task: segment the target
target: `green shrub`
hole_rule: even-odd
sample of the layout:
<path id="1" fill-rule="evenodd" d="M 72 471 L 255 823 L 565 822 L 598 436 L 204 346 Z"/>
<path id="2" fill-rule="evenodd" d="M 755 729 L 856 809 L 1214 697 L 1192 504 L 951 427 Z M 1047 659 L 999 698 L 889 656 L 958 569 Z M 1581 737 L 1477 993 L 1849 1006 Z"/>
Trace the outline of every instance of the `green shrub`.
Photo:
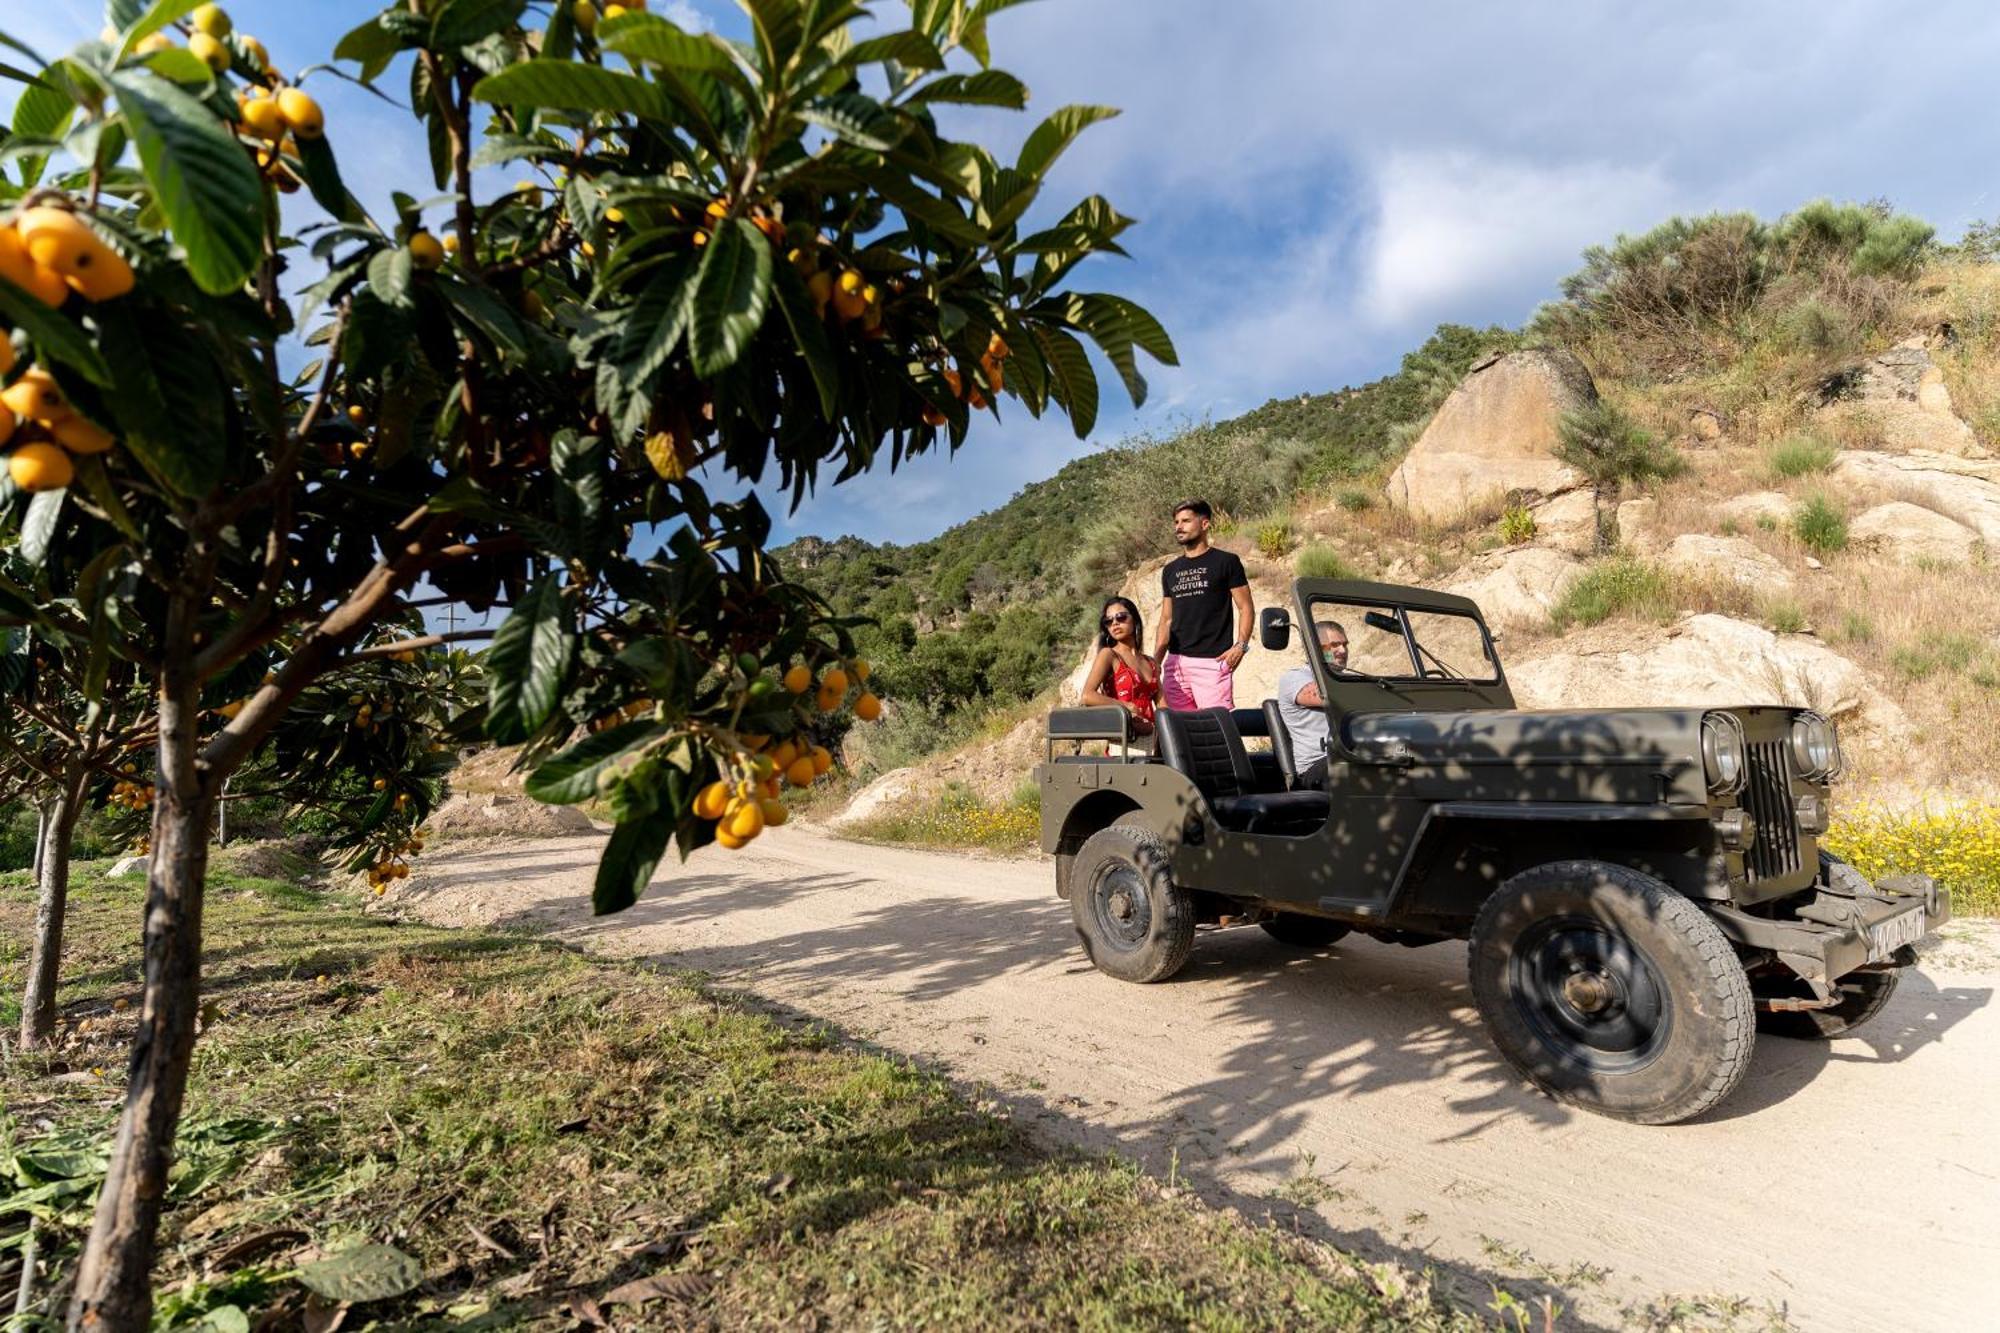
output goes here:
<path id="1" fill-rule="evenodd" d="M 1634 558 L 1621 556 L 1598 562 L 1586 570 L 1568 589 L 1551 612 L 1552 624 L 1558 630 L 1595 625 L 1618 614 L 1665 621 L 1676 611 L 1670 578 L 1656 566 Z"/>
<path id="2" fill-rule="evenodd" d="M 1263 521 L 1255 528 L 1255 541 L 1258 551 L 1269 559 L 1278 559 L 1291 549 L 1293 542 L 1292 528 L 1288 520 L 1279 519 Z"/>
<path id="3" fill-rule="evenodd" d="M 1891 656 L 1892 669 L 1912 680 L 1921 681 L 1941 672 L 1968 674 L 1984 655 L 1982 644 L 1975 637 L 1959 634 L 1946 634 L 1919 644 L 1905 645 L 1894 650 Z"/>
<path id="4" fill-rule="evenodd" d="M 1792 529 L 1794 537 L 1810 550 L 1824 554 L 1845 550 L 1848 539 L 1848 524 L 1843 510 L 1823 492 L 1813 492 L 1804 500 L 1793 514 Z"/>
<path id="5" fill-rule="evenodd" d="M 1791 479 L 1827 471 L 1833 464 L 1837 451 L 1831 443 L 1811 434 L 1795 434 L 1774 446 L 1767 453 L 1766 466 L 1769 473 L 1776 478 Z"/>
<path id="6" fill-rule="evenodd" d="M 1356 579 L 1362 576 L 1331 547 L 1316 544 L 1304 548 L 1298 553 L 1294 562 L 1295 576 L 1303 578 Z"/>
<path id="7" fill-rule="evenodd" d="M 1855 643 L 1869 643 L 1873 637 L 1873 627 L 1867 617 L 1850 609 L 1843 614 L 1838 634 L 1843 641 Z"/>
<path id="8" fill-rule="evenodd" d="M 1588 480 L 1601 491 L 1615 491 L 1627 483 L 1639 484 L 1672 478 L 1685 471 L 1687 463 L 1669 443 L 1638 425 L 1612 403 L 1601 400 L 1591 406 L 1566 414 L 1559 425 L 1558 458 L 1583 472 Z"/>
<path id="9" fill-rule="evenodd" d="M 1525 506 L 1516 504 L 1508 507 L 1498 521 L 1498 536 L 1503 543 L 1511 545 L 1530 541 L 1537 535 L 1537 524 L 1533 513 Z"/>
<path id="10" fill-rule="evenodd" d="M 1367 490 L 1349 487 L 1341 490 L 1335 498 L 1339 508 L 1348 513 L 1358 513 L 1372 508 L 1376 502 L 1374 494 Z"/>
<path id="11" fill-rule="evenodd" d="M 1806 618 L 1802 607 L 1794 601 L 1780 601 L 1769 604 L 1766 608 L 1766 618 L 1770 629 L 1777 634 L 1794 634 L 1803 632 L 1806 626 Z"/>

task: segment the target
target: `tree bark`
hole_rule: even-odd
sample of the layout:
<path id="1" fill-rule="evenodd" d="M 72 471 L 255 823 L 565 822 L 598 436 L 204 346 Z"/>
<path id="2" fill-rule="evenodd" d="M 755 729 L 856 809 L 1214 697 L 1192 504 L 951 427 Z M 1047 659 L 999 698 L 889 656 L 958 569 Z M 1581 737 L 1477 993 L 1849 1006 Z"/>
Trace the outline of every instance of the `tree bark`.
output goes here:
<path id="1" fill-rule="evenodd" d="M 79 764 L 44 810 L 37 850 L 38 899 L 36 924 L 23 999 L 20 1041 L 23 1050 L 36 1049 L 48 1041 L 54 1029 L 64 923 L 74 829 L 80 815 L 87 774 Z"/>
<path id="2" fill-rule="evenodd" d="M 183 639 L 170 654 L 163 676 L 158 720 L 160 780 L 153 824 L 144 927 L 145 973 L 139 1023 L 128 1070 L 128 1091 L 69 1312 L 70 1330 L 146 1330 L 151 1310 L 150 1273 L 156 1252 L 156 1230 L 168 1182 L 175 1133 L 185 1093 L 199 1003 L 202 897 L 214 803 L 209 775 L 198 768 L 198 686 L 187 669 L 192 653 Z M 182 606 L 183 627 L 192 618 Z"/>

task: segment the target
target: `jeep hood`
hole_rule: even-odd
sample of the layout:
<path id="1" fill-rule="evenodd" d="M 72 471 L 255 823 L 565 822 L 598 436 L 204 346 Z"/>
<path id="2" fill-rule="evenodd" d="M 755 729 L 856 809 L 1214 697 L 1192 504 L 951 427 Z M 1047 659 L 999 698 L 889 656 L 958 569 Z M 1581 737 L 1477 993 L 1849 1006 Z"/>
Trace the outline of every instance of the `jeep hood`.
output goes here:
<path id="1" fill-rule="evenodd" d="M 1653 708 L 1614 710 L 1495 710 L 1350 714 L 1344 728 L 1350 749 L 1363 759 L 1418 764 L 1444 763 L 1467 766 L 1495 764 L 1644 764 L 1675 769 L 1699 762 L 1701 722 L 1707 708 Z"/>

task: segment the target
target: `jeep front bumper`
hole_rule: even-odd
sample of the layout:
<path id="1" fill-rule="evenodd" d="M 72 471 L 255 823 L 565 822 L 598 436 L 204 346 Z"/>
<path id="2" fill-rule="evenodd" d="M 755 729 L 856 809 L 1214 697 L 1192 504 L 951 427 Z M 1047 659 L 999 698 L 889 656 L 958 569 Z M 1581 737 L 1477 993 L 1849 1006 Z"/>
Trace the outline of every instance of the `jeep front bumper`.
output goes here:
<path id="1" fill-rule="evenodd" d="M 1818 990 L 1861 968 L 1903 965 L 1911 956 L 1902 952 L 1951 918 L 1949 895 L 1927 875 L 1911 874 L 1887 877 L 1863 890 L 1845 893 L 1823 884 L 1815 885 L 1812 896 L 1788 907 L 1781 917 L 1754 916 L 1726 905 L 1703 904 L 1727 938 L 1740 947 L 1768 952 Z"/>

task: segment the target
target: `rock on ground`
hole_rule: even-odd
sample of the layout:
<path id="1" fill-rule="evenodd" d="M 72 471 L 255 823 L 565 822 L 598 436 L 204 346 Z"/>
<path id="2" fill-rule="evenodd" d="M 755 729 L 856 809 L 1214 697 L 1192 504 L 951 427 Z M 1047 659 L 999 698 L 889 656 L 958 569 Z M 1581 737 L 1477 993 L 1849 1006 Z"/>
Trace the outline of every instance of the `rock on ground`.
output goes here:
<path id="1" fill-rule="evenodd" d="M 1933 362 L 1922 336 L 1910 338 L 1853 369 L 1844 378 L 1839 398 L 1821 409 L 1821 415 L 1840 420 L 1858 419 L 1878 432 L 1884 447 L 1900 452 L 1925 451 L 1972 458 L 1990 457 L 1968 425 L 1957 415 L 1941 369 Z"/>
<path id="2" fill-rule="evenodd" d="M 1567 352 L 1528 349 L 1478 362 L 1443 404 L 1388 482 L 1388 500 L 1426 522 L 1452 522 L 1474 507 L 1515 491 L 1551 496 L 1578 487 L 1583 476 L 1554 457 L 1562 415 L 1595 402 L 1598 394 L 1586 368 Z"/>
<path id="3" fill-rule="evenodd" d="M 1788 593 L 1795 588 L 1795 577 L 1779 560 L 1744 538 L 1688 533 L 1674 538 L 1661 553 L 1660 562 L 1674 572 L 1693 577 L 1732 583 L 1758 593 Z"/>
<path id="4" fill-rule="evenodd" d="M 549 805 L 529 798 L 487 794 L 450 796 L 424 823 L 432 832 L 443 835 L 537 838 L 594 831 L 594 826 L 584 811 L 572 806 Z"/>
<path id="5" fill-rule="evenodd" d="M 1595 554 L 1598 543 L 1598 501 L 1594 492 L 1586 486 L 1548 499 L 1532 509 L 1536 525 L 1535 543 L 1582 557 Z"/>
<path id="6" fill-rule="evenodd" d="M 1854 488 L 1911 501 L 1959 522 L 1977 534 L 1990 550 L 2000 550 L 2000 463 L 1927 453 L 1900 455 L 1855 451 L 1838 454 L 1832 473 L 1835 480 Z"/>
<path id="7" fill-rule="evenodd" d="M 904 767 L 886 773 L 870 782 L 855 795 L 846 807 L 826 821 L 831 828 L 842 828 L 865 820 L 903 803 L 915 790 L 922 777 L 917 767 Z"/>
<path id="8" fill-rule="evenodd" d="M 1790 521 L 1794 503 L 1785 493 L 1774 491 L 1762 491 L 1737 496 L 1723 502 L 1716 507 L 1717 518 L 1740 524 L 1755 525 L 1760 519 L 1769 518 L 1781 526 Z"/>
<path id="9" fill-rule="evenodd" d="M 1582 571 L 1582 564 L 1567 554 L 1543 547 L 1525 546 L 1481 554 L 1466 564 L 1444 583 L 1443 590 L 1473 599 L 1494 629 L 1507 629 L 1546 624 L 1555 605 Z"/>
<path id="10" fill-rule="evenodd" d="M 1870 548 L 1900 563 L 1915 563 L 1921 560 L 1950 564 L 1967 564 L 1977 559 L 1982 547 L 1978 534 L 1962 524 L 1921 505 L 1899 500 L 1876 506 L 1857 516 L 1850 525 L 1850 540 L 1857 545 Z"/>
<path id="11" fill-rule="evenodd" d="M 1698 614 L 1667 627 L 1636 629 L 1627 624 L 1606 624 L 1568 637 L 1508 665 L 1507 673 L 1520 706 L 1536 708 L 1590 708 L 1780 703 L 1817 708 L 1842 724 L 1881 741 L 1906 737 L 1910 728 L 1903 711 L 1879 692 L 1859 666 L 1807 635 L 1776 635 L 1758 626 L 1717 614 Z"/>

